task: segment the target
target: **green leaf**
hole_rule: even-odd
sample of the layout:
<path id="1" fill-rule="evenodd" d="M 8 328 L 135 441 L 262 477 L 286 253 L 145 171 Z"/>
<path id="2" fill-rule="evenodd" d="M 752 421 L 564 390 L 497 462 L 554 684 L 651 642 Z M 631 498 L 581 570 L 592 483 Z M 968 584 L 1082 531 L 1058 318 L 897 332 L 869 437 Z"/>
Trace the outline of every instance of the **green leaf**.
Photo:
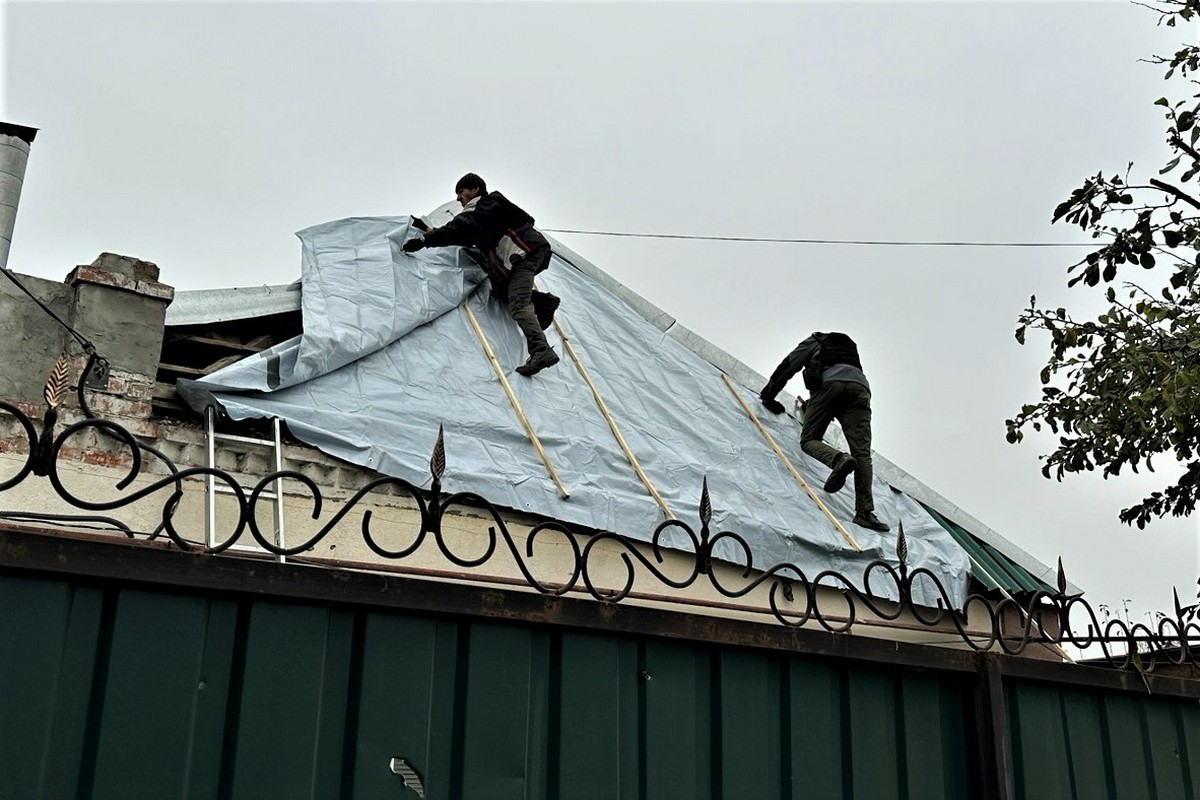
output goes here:
<path id="1" fill-rule="evenodd" d="M 1155 105 L 1167 107 L 1169 105 L 1169 101 L 1165 97 L 1161 97 L 1153 103 Z"/>

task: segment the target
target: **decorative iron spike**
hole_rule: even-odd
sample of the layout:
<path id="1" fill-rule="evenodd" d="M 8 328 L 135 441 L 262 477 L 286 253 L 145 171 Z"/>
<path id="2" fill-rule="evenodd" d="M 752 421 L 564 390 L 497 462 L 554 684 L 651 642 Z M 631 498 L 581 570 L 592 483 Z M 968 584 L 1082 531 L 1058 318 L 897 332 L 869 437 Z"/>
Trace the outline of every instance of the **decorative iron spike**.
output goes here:
<path id="1" fill-rule="evenodd" d="M 1183 611 L 1179 599 L 1177 587 L 1173 587 L 1173 594 L 1175 614 L 1175 619 L 1178 620 L 1182 619 Z"/>
<path id="2" fill-rule="evenodd" d="M 898 526 L 898 533 L 896 549 L 897 557 L 900 565 L 907 567 L 908 549 L 902 521 Z"/>
<path id="3" fill-rule="evenodd" d="M 1058 591 L 1061 596 L 1066 596 L 1067 584 L 1061 556 L 1057 559 L 1057 585 Z"/>
<path id="4" fill-rule="evenodd" d="M 712 515 L 712 508 L 707 483 L 706 475 L 703 480 L 702 491 L 699 512 L 701 522 L 706 526 L 710 523 Z"/>
<path id="5" fill-rule="evenodd" d="M 430 470 L 434 480 L 440 482 L 444 474 L 446 463 L 443 426 L 439 424 L 439 429 L 437 437 L 430 461 Z"/>
<path id="6" fill-rule="evenodd" d="M 57 408 L 61 403 L 67 388 L 68 380 L 68 361 L 65 352 L 59 355 L 49 375 L 43 394 L 47 404 L 51 408 Z"/>

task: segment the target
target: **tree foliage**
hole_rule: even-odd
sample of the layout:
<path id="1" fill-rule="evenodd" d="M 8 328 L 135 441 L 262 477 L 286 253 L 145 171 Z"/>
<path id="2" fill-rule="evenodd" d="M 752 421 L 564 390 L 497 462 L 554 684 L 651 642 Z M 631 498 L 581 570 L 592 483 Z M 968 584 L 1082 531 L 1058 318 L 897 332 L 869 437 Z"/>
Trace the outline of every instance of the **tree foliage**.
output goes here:
<path id="1" fill-rule="evenodd" d="M 1172 156 L 1153 178 L 1131 183 L 1132 162 L 1123 175 L 1096 173 L 1053 210 L 1052 222 L 1077 225 L 1105 244 L 1068 268 L 1068 286 L 1104 287 L 1109 308 L 1094 320 L 1078 321 L 1065 309 L 1038 308 L 1035 296 L 1019 318 L 1016 339 L 1023 345 L 1029 328 L 1049 333 L 1051 355 L 1041 373 L 1042 397 L 1006 421 L 1010 443 L 1022 440 L 1024 428 L 1048 429 L 1059 437 L 1055 451 L 1042 456 L 1044 476 L 1061 480 L 1068 473 L 1099 470 L 1106 479 L 1125 468 L 1153 470 L 1152 458 L 1162 455 L 1184 467 L 1180 478 L 1119 513 L 1122 521 L 1142 528 L 1155 517 L 1192 514 L 1200 497 L 1200 204 L 1195 178 L 1200 174 L 1200 92 L 1200 46 L 1189 43 L 1170 56 L 1153 56 L 1150 61 L 1167 67 L 1165 78 L 1181 89 L 1185 99 L 1154 101 L 1164 112 L 1167 142 Z M 1152 6 L 1160 25 L 1181 28 L 1195 41 L 1195 19 L 1200 13 L 1200 0 L 1164 0 Z M 1162 291 L 1143 289 L 1128 273 L 1135 269 L 1152 270 Z"/>

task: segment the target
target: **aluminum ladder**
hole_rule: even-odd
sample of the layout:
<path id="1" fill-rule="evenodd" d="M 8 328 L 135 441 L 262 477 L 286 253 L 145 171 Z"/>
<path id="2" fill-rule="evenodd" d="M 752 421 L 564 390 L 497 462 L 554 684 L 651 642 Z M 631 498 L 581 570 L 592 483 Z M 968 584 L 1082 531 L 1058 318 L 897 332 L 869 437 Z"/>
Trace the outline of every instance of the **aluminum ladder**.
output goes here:
<path id="1" fill-rule="evenodd" d="M 273 472 L 280 472 L 283 468 L 281 425 L 278 417 L 272 417 L 272 439 L 264 439 L 216 432 L 215 427 L 215 409 L 210 405 L 205 410 L 206 442 L 206 467 L 216 470 L 216 447 L 218 441 L 233 441 L 272 449 L 273 463 Z M 206 545 L 210 548 L 216 545 L 216 494 L 234 495 L 234 490 L 223 483 L 218 484 L 214 475 L 208 474 L 206 478 Z M 274 545 L 284 548 L 284 514 L 282 478 L 278 478 L 269 489 L 260 492 L 260 497 L 274 500 Z M 233 545 L 233 549 L 262 551 L 256 544 L 248 545 Z M 274 561 L 284 563 L 286 559 L 284 555 L 274 555 Z M 248 492 L 248 487 L 241 487 Z"/>

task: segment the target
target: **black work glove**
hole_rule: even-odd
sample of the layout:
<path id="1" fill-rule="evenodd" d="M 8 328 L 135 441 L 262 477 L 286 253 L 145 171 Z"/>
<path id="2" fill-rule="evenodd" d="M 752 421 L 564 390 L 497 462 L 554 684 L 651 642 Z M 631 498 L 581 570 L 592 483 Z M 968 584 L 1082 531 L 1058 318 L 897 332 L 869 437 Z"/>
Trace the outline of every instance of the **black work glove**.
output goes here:
<path id="1" fill-rule="evenodd" d="M 423 238 L 417 237 L 418 238 L 411 239 L 405 242 L 402 247 L 402 250 L 407 253 L 412 253 L 422 249 L 426 246 Z"/>
<path id="2" fill-rule="evenodd" d="M 415 216 L 411 216 L 411 222 L 412 226 L 423 232 L 427 232 L 431 229 L 423 220 Z"/>
<path id="3" fill-rule="evenodd" d="M 784 413 L 785 409 L 782 403 L 774 398 L 769 398 L 760 394 L 760 400 L 765 408 L 772 413 L 777 415 Z"/>

